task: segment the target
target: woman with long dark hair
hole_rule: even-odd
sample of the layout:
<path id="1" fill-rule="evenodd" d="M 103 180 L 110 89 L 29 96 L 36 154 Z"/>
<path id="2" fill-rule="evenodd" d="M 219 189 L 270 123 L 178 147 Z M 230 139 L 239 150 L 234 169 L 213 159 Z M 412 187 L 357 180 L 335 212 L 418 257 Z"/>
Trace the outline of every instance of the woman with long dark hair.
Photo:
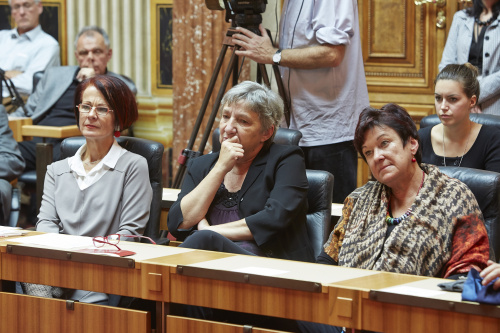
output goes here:
<path id="1" fill-rule="evenodd" d="M 469 62 L 479 69 L 479 78 L 481 95 L 473 112 L 480 112 L 500 115 L 500 28 L 499 26 L 500 0 L 473 0 L 473 6 L 469 8 L 457 12 L 454 16 L 439 68 L 441 71 L 447 64 L 462 64 Z"/>

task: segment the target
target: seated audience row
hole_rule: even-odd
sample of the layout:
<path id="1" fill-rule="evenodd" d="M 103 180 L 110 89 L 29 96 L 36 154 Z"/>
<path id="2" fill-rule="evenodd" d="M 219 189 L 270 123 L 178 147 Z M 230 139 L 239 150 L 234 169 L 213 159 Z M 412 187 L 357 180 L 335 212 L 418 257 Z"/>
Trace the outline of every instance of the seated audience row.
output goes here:
<path id="1" fill-rule="evenodd" d="M 418 275 L 450 277 L 466 273 L 472 266 L 480 270 L 492 266 L 482 274 L 489 277 L 499 271 L 489 260 L 489 244 L 481 213 L 473 194 L 463 183 L 445 176 L 434 166 L 421 163 L 421 148 L 415 124 L 404 109 L 394 104 L 388 104 L 380 110 L 368 108 L 362 112 L 355 132 L 355 147 L 367 163 L 376 181 L 370 182 L 353 192 L 345 201 L 342 216 L 317 260 L 321 263 Z M 307 209 L 307 182 L 302 152 L 298 147 L 275 145 L 272 140 L 283 113 L 283 106 L 279 97 L 269 89 L 252 82 L 246 82 L 232 88 L 222 100 L 220 129 L 221 151 L 192 160 L 181 192 L 169 215 L 168 225 L 173 234 L 186 241 L 181 246 L 307 261 L 313 260 L 305 226 L 305 213 Z M 97 76 L 86 80 L 77 86 L 74 103 L 77 122 L 87 142 L 73 157 L 54 163 L 48 167 L 37 230 L 88 236 L 105 236 L 110 234 L 141 235 L 148 219 L 151 194 L 146 163 L 143 158 L 125 151 L 117 145 L 113 135 L 131 125 L 137 118 L 137 108 L 133 94 L 123 81 L 112 76 Z M 66 297 L 92 302 L 107 303 L 107 295 L 80 291 L 66 291 Z"/>

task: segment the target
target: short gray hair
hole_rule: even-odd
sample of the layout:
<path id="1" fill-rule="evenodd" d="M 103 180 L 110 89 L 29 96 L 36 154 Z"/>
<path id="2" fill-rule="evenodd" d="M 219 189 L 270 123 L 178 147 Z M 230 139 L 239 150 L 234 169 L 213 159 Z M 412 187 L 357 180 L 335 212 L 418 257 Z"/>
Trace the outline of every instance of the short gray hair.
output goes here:
<path id="1" fill-rule="evenodd" d="M 284 103 L 280 96 L 266 86 L 250 81 L 245 81 L 230 89 L 224 96 L 221 102 L 219 111 L 222 112 L 223 108 L 230 105 L 241 102 L 250 110 L 258 114 L 263 130 L 266 131 L 274 125 L 274 131 L 272 136 L 266 141 L 266 145 L 269 145 L 273 140 L 284 113 Z"/>
<path id="2" fill-rule="evenodd" d="M 86 26 L 81 29 L 75 39 L 74 44 L 75 49 L 77 49 L 77 44 L 78 40 L 82 35 L 89 36 L 94 36 L 95 32 L 103 36 L 104 41 L 105 45 L 109 50 L 110 46 L 110 43 L 109 38 L 105 30 L 100 27 L 93 25 L 91 26 Z"/>
<path id="3" fill-rule="evenodd" d="M 35 3 L 37 4 L 41 2 L 41 0 L 34 0 L 34 4 Z M 11 1 L 13 0 L 8 0 L 8 4 L 11 5 Z"/>

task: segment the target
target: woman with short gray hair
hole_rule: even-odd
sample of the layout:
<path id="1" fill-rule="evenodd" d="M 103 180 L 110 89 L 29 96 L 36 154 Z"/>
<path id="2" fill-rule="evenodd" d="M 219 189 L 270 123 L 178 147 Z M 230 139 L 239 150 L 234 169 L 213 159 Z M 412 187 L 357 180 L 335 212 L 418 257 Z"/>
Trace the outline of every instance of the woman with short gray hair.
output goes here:
<path id="1" fill-rule="evenodd" d="M 307 194 L 308 185 L 302 151 L 296 146 L 277 145 L 272 142 L 279 123 L 283 115 L 283 103 L 279 96 L 266 87 L 259 84 L 247 81 L 235 86 L 226 93 L 221 103 L 220 137 L 221 147 L 220 152 L 199 157 L 190 161 L 185 179 L 177 200 L 171 208 L 168 217 L 168 229 L 178 240 L 184 240 L 182 247 L 264 256 L 305 261 L 314 261 L 312 249 L 308 241 L 306 228 Z"/>

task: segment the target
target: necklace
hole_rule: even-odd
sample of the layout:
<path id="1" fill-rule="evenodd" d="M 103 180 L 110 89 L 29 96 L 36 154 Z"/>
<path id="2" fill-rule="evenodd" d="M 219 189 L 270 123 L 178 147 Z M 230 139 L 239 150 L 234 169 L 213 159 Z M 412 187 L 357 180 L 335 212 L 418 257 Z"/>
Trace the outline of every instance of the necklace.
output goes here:
<path id="1" fill-rule="evenodd" d="M 491 18 L 486 21 L 482 21 L 478 18 L 476 16 L 475 20 L 476 24 L 478 24 L 480 26 L 488 26 L 497 18 L 493 16 Z"/>
<path id="2" fill-rule="evenodd" d="M 466 144 L 464 150 L 464 152 L 460 159 L 460 161 L 458 167 L 460 167 L 464 156 L 466 152 L 470 137 L 471 133 L 472 122 L 469 122 L 469 133 Z M 445 149 L 444 130 L 444 125 L 443 128 L 443 137 L 442 141 L 443 147 L 443 159 L 444 165 L 446 168 L 446 156 Z"/>
<path id="3" fill-rule="evenodd" d="M 390 215 L 390 196 L 389 198 L 387 208 L 386 218 L 385 220 L 388 225 L 397 225 L 407 218 L 412 214 L 412 212 L 411 205 L 408 209 L 401 217 L 397 218 L 392 218 Z M 425 172 L 423 170 L 422 180 L 419 188 L 415 197 L 418 196 L 420 189 L 422 188 L 425 176 Z"/>

